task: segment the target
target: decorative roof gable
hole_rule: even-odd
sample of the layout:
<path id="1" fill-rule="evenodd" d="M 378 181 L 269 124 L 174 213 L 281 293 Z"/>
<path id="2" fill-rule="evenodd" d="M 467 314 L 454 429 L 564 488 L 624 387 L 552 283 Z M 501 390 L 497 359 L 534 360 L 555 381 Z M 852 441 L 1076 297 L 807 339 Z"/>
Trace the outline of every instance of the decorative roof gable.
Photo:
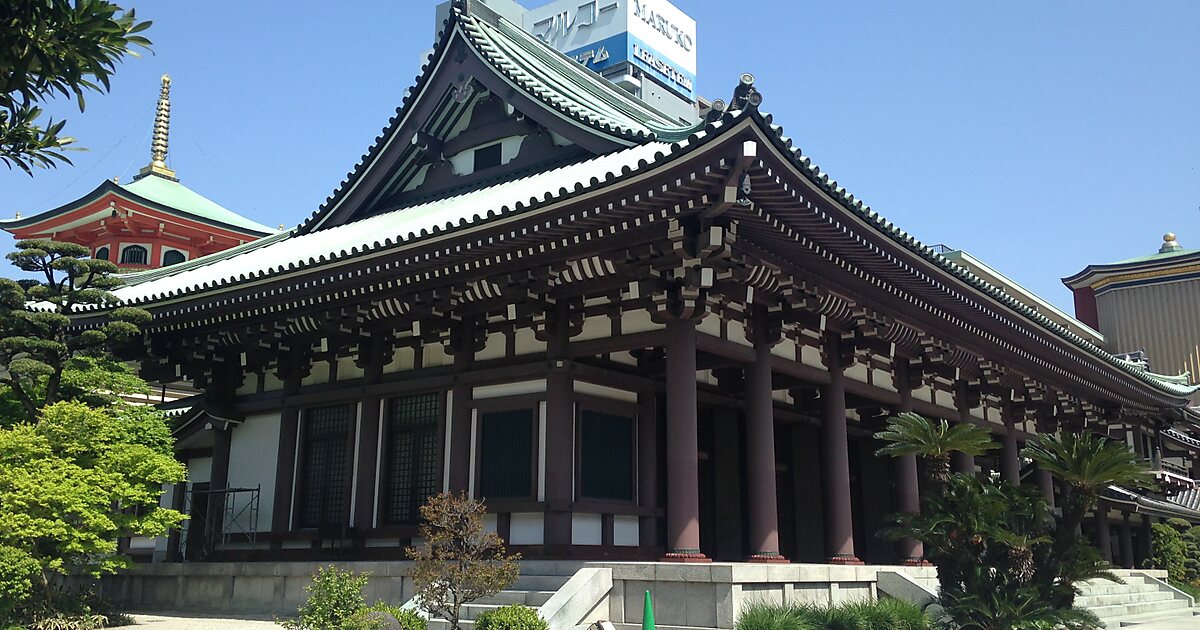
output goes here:
<path id="1" fill-rule="evenodd" d="M 552 49 L 483 5 L 460 1 L 454 5 L 427 63 L 393 118 L 355 168 L 319 209 L 298 228 L 300 234 L 328 228 L 365 217 L 552 167 L 648 142 L 682 140 L 699 127 L 695 124 L 671 119 L 573 60 Z"/>

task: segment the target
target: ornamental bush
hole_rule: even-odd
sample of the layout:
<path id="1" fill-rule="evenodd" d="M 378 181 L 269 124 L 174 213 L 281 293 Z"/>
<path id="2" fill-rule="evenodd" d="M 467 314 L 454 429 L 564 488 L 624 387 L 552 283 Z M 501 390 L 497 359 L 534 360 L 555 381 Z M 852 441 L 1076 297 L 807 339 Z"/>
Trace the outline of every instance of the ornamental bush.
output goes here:
<path id="1" fill-rule="evenodd" d="M 1169 579 L 1184 582 L 1184 575 L 1186 559 L 1186 545 L 1182 535 L 1179 530 L 1169 523 L 1152 523 L 1152 553 L 1149 563 L 1151 568 L 1164 569 L 1168 572 Z"/>
<path id="2" fill-rule="evenodd" d="M 367 606 L 362 592 L 368 582 L 369 573 L 355 574 L 352 570 L 341 571 L 336 566 L 318 567 L 310 585 L 304 588 L 309 597 L 298 610 L 298 615 L 296 619 L 277 620 L 278 624 L 290 630 L 369 630 L 372 625 L 360 614 Z"/>
<path id="3" fill-rule="evenodd" d="M 548 630 L 548 623 L 540 617 L 537 611 L 532 608 L 518 604 L 514 604 L 481 613 L 475 620 L 474 627 L 478 630 Z"/>
<path id="4" fill-rule="evenodd" d="M 797 605 L 786 606 L 762 603 L 752 605 L 743 611 L 736 625 L 737 630 L 874 630 L 884 628 L 895 630 L 928 630 L 933 627 L 931 621 L 917 605 L 898 600 L 885 598 L 873 601 L 849 602 L 833 606 Z"/>

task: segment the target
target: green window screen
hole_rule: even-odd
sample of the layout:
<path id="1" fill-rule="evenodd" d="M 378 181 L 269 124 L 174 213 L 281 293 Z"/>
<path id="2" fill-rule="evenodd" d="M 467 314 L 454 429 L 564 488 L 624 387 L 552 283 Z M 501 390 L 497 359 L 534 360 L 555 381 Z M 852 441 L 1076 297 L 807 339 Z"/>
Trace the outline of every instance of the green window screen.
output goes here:
<path id="1" fill-rule="evenodd" d="M 582 414 L 580 433 L 580 495 L 585 498 L 611 500 L 633 501 L 633 490 L 634 442 L 633 438 L 634 420 L 629 417 L 585 410 Z"/>
<path id="2" fill-rule="evenodd" d="M 439 410 L 438 394 L 422 394 L 389 400 L 386 419 L 385 466 L 385 492 L 381 520 L 387 524 L 411 524 L 419 521 L 419 506 L 431 495 L 437 493 L 438 469 L 437 433 Z"/>
<path id="3" fill-rule="evenodd" d="M 486 413 L 482 417 L 482 447 L 479 480 L 480 495 L 485 499 L 498 498 L 527 498 L 533 496 L 533 411 L 528 409 Z"/>

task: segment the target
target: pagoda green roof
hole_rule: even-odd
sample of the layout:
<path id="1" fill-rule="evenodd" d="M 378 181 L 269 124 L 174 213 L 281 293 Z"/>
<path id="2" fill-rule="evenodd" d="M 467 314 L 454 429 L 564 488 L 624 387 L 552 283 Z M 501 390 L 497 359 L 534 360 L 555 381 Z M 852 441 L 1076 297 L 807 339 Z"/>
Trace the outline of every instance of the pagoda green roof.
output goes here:
<path id="1" fill-rule="evenodd" d="M 1151 255 L 1127 259 L 1108 264 L 1110 265 L 1121 265 L 1160 261 L 1198 253 L 1200 250 L 1194 249 L 1188 250 L 1180 250 L 1168 252 L 1158 253 Z"/>
<path id="2" fill-rule="evenodd" d="M 277 230 L 246 218 L 193 191 L 176 180 L 151 174 L 127 184 L 119 184 L 123 189 L 167 207 L 182 211 L 204 220 L 264 234 L 274 234 Z"/>

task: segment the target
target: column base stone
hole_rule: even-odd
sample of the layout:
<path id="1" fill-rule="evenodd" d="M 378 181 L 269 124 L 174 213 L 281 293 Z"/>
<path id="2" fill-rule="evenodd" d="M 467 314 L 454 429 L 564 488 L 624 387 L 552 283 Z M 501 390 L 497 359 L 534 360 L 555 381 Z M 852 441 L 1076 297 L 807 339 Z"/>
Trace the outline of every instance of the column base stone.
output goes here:
<path id="1" fill-rule="evenodd" d="M 747 557 L 745 561 L 753 563 L 764 563 L 785 564 L 790 563 L 790 560 L 777 552 L 760 552 Z"/>
<path id="2" fill-rule="evenodd" d="M 662 562 L 688 563 L 710 563 L 713 561 L 698 550 L 678 550 L 668 552 L 659 560 Z"/>
<path id="3" fill-rule="evenodd" d="M 828 564 L 841 565 L 865 565 L 865 562 L 850 554 L 839 554 L 829 558 L 827 561 Z"/>
<path id="4" fill-rule="evenodd" d="M 909 558 L 902 561 L 902 566 L 923 567 L 929 567 L 934 566 L 922 557 L 916 557 L 914 558 Z"/>

